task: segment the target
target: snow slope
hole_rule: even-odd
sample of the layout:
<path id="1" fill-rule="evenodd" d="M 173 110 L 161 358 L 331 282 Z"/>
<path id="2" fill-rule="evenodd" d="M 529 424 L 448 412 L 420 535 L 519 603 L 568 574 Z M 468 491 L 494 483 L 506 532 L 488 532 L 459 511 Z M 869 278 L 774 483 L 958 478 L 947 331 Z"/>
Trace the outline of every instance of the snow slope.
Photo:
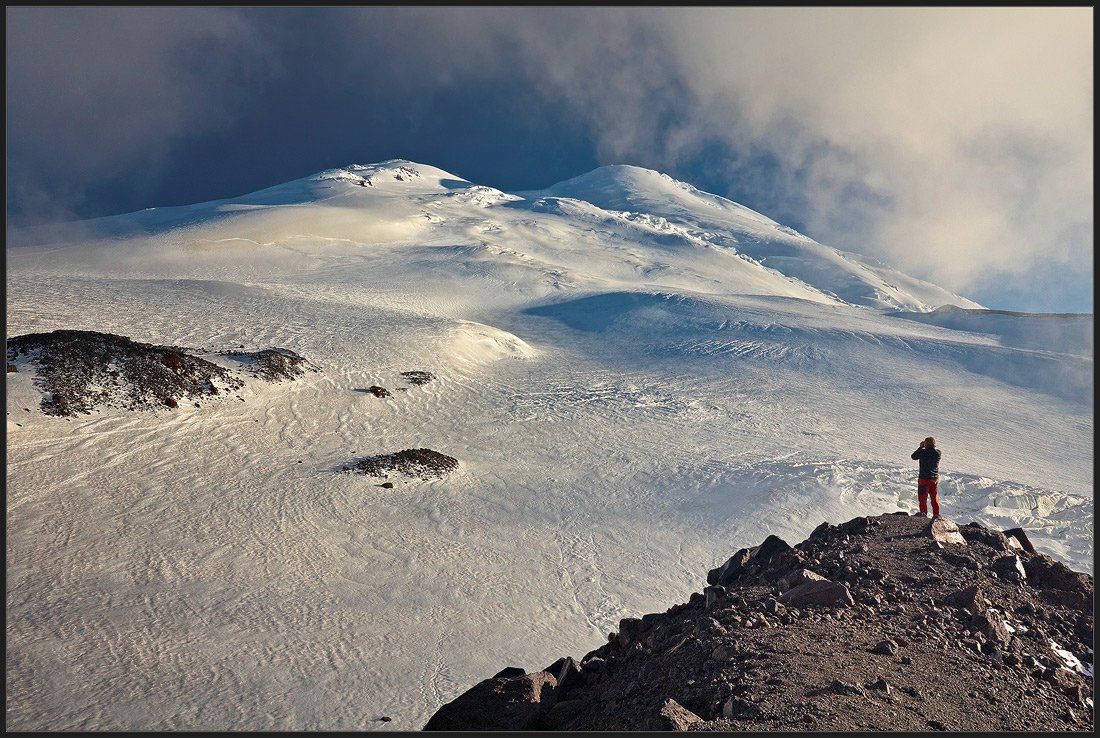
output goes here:
<path id="1" fill-rule="evenodd" d="M 665 174 L 629 165 L 614 165 L 602 167 L 539 192 L 524 193 L 529 197 L 549 196 L 584 200 L 612 212 L 622 212 L 623 217 L 657 223 L 666 227 L 687 229 L 695 236 L 715 245 L 734 250 L 768 267 L 805 282 L 848 303 L 878 307 L 926 310 L 945 304 L 954 304 L 963 308 L 981 308 L 978 304 L 923 281 L 910 277 L 870 258 L 828 247 L 739 204 L 673 179 Z"/>
<path id="2" fill-rule="evenodd" d="M 505 663 L 539 670 L 586 641 L 597 647 L 621 618 L 664 609 L 701 589 L 706 571 L 772 532 L 795 544 L 821 522 L 916 508 L 914 448 L 929 433 L 943 449 L 941 505 L 952 519 L 1003 528 L 1023 526 L 1038 549 L 1090 573 L 1093 559 L 1092 347 L 1078 339 L 1083 316 L 1044 316 L 1043 341 L 1021 340 L 1034 316 L 1002 314 L 792 232 L 755 212 L 645 169 L 609 166 L 537 193 L 504 193 L 425 165 L 396 160 L 328 171 L 245 196 L 11 234 L 7 255 L 7 335 L 71 328 L 109 332 L 156 344 L 222 349 L 285 346 L 322 369 L 289 384 L 246 383 L 236 397 L 144 413 L 108 409 L 70 419 L 41 415 L 30 372 L 7 374 L 8 728 L 30 730 L 417 730 L 438 707 Z M 368 478 L 339 471 L 353 457 L 428 447 L 460 460 L 457 473 L 440 480 Z M 401 373 L 430 370 L 436 379 L 416 386 Z M 374 384 L 391 389 L 387 398 L 363 391 Z"/>

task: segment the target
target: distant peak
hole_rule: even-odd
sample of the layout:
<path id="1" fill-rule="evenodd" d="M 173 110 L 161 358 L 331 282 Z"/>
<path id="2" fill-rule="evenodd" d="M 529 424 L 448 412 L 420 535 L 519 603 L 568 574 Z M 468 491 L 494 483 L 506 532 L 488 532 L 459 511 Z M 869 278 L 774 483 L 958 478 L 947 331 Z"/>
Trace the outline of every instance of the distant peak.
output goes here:
<path id="1" fill-rule="evenodd" d="M 405 159 L 391 159 L 369 164 L 351 164 L 341 167 L 325 170 L 314 175 L 311 179 L 320 180 L 335 180 L 346 181 L 363 186 L 373 186 L 381 181 L 415 182 L 419 181 L 432 184 L 446 184 L 453 186 L 458 183 L 469 183 L 465 179 L 433 166 L 423 164 Z"/>
<path id="2" fill-rule="evenodd" d="M 630 164 L 611 164 L 602 166 L 557 184 L 559 185 L 569 183 L 605 181 L 625 182 L 630 181 L 650 181 L 659 179 L 670 182 L 677 182 L 673 178 L 658 171 Z"/>
<path id="3" fill-rule="evenodd" d="M 634 198 L 647 195 L 660 198 L 675 194 L 680 198 L 685 195 L 737 205 L 725 199 L 699 189 L 691 184 L 678 180 L 663 172 L 631 164 L 612 164 L 602 166 L 580 175 L 557 183 L 543 191 L 551 195 L 560 193 L 566 196 L 600 195 L 606 197 L 613 193 L 623 197 Z"/>

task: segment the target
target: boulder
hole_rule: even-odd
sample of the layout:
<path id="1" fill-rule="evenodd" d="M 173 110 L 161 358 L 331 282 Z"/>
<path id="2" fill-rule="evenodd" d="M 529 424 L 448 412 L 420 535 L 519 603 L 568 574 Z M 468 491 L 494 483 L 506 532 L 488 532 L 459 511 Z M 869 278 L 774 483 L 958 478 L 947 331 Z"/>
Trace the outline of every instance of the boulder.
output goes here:
<path id="1" fill-rule="evenodd" d="M 1004 534 L 1011 544 L 1014 544 L 1026 552 L 1033 554 L 1037 553 L 1027 536 L 1025 532 L 1022 528 L 1017 527 L 1012 529 L 1004 530 Z"/>
<path id="2" fill-rule="evenodd" d="M 791 546 L 782 539 L 774 535 L 769 535 L 760 546 L 756 547 L 751 558 L 755 561 L 766 563 L 771 561 L 784 553 L 791 551 Z"/>
<path id="3" fill-rule="evenodd" d="M 1002 645 L 1008 643 L 1012 636 L 1002 618 L 992 611 L 987 611 L 973 617 L 971 623 L 971 629 L 981 633 L 990 641 Z"/>
<path id="4" fill-rule="evenodd" d="M 872 649 L 872 653 L 884 655 L 894 655 L 898 652 L 899 648 L 898 644 L 895 641 L 887 639 L 880 642 L 874 647 Z"/>
<path id="5" fill-rule="evenodd" d="M 734 580 L 739 569 L 745 565 L 751 557 L 754 549 L 750 548 L 743 548 L 738 551 L 719 567 L 708 571 L 707 582 L 710 585 L 726 584 Z"/>
<path id="6" fill-rule="evenodd" d="M 581 665 L 576 662 L 572 657 L 566 656 L 557 660 L 544 670 L 556 678 L 559 698 L 569 690 L 577 686 L 582 686 L 585 680 Z"/>
<path id="7" fill-rule="evenodd" d="M 780 578 L 777 583 L 781 591 L 786 591 L 803 584 L 813 581 L 824 581 L 826 578 L 808 569 L 798 569 Z"/>
<path id="8" fill-rule="evenodd" d="M 422 730 L 444 730 L 451 731 L 474 730 L 524 730 L 535 729 L 540 719 L 556 702 L 557 680 L 548 672 L 537 672 L 518 676 L 486 679 L 452 701 L 442 706 L 430 719 Z"/>
<path id="9" fill-rule="evenodd" d="M 955 544 L 966 545 L 966 540 L 962 535 L 957 524 L 953 521 L 947 518 L 940 516 L 932 519 L 921 534 L 930 537 L 935 541 L 946 544 Z"/>
<path id="10" fill-rule="evenodd" d="M 541 718 L 535 730 L 551 730 L 566 731 L 570 730 L 570 724 L 580 715 L 584 714 L 585 706 L 583 700 L 565 700 L 559 699 Z"/>
<path id="11" fill-rule="evenodd" d="M 1000 576 L 1000 577 L 1009 581 L 1021 581 L 1027 578 L 1025 570 L 1018 556 L 1010 553 L 995 560 L 992 565 L 992 570 Z"/>
<path id="12" fill-rule="evenodd" d="M 780 595 L 778 599 L 779 603 L 789 607 L 821 606 L 838 605 L 854 605 L 854 600 L 850 591 L 846 585 L 825 579 L 809 581 L 795 587 Z"/>
<path id="13" fill-rule="evenodd" d="M 727 585 L 737 580 L 744 570 L 751 565 L 766 567 L 773 565 L 788 566 L 797 559 L 791 546 L 782 539 L 774 535 L 769 535 L 759 546 L 741 549 L 721 566 L 708 572 L 707 581 L 708 585 Z"/>
<path id="14" fill-rule="evenodd" d="M 1027 578 L 1032 585 L 1044 589 L 1053 589 L 1079 593 L 1091 592 L 1093 588 L 1091 579 L 1087 574 L 1075 572 L 1065 565 L 1044 554 L 1038 554 L 1027 558 L 1023 568 Z"/>
<path id="15" fill-rule="evenodd" d="M 637 618 L 624 618 L 620 620 L 619 629 L 615 638 L 619 646 L 625 648 L 634 643 L 643 632 L 649 628 L 648 624 Z"/>
<path id="16" fill-rule="evenodd" d="M 668 698 L 664 702 L 649 726 L 649 730 L 658 731 L 687 731 L 694 724 L 703 722 L 702 718 L 681 705 L 674 699 Z"/>
<path id="17" fill-rule="evenodd" d="M 982 591 L 978 585 L 973 585 L 957 591 L 949 595 L 946 599 L 947 603 L 959 609 L 966 609 L 975 614 L 983 613 L 987 609 L 988 601 L 983 595 Z"/>

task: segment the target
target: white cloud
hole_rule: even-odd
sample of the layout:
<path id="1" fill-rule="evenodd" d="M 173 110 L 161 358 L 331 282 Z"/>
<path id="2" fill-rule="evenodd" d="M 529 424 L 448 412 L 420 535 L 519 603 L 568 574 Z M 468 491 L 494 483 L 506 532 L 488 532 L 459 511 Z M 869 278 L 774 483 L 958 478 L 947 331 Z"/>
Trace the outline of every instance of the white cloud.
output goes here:
<path id="1" fill-rule="evenodd" d="M 770 191 L 758 202 L 794 202 L 809 234 L 835 246 L 870 253 L 957 291 L 980 286 L 989 273 L 1026 275 L 1038 262 L 1060 262 L 1091 271 L 1093 177 L 1092 8 L 846 8 L 471 9 L 421 12 L 418 18 L 419 39 L 437 39 L 434 58 L 454 84 L 507 70 L 523 72 L 540 93 L 561 102 L 587 125 L 605 163 L 630 162 L 672 169 L 698 154 L 707 141 L 720 140 L 741 159 L 727 164 L 730 182 L 746 177 L 766 181 Z M 746 169 L 745 159 L 765 154 L 780 167 L 764 176 Z"/>
<path id="2" fill-rule="evenodd" d="M 1036 261 L 1060 260 L 1091 268 L 1093 179 L 1092 8 L 754 8 L 661 11 L 660 24 L 685 78 L 698 98 L 724 101 L 695 125 L 699 134 L 723 136 L 734 149 L 758 146 L 770 150 L 788 169 L 805 172 L 800 185 L 811 207 L 804 217 L 813 236 L 836 244 L 879 253 L 901 266 L 960 290 L 977 283 L 991 269 L 1025 274 Z M 846 193 L 853 187 L 877 194 L 891 205 L 853 213 Z"/>

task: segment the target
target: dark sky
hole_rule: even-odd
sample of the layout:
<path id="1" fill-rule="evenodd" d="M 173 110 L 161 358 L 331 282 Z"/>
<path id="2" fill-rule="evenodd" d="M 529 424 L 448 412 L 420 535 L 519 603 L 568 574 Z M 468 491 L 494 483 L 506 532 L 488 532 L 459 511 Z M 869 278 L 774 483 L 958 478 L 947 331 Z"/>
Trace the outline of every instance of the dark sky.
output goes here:
<path id="1" fill-rule="evenodd" d="M 7 227 L 93 217 L 235 196 L 338 166 L 402 158 L 442 168 L 468 180 L 506 190 L 537 189 L 608 163 L 646 166 L 743 204 L 831 246 L 867 254 L 996 309 L 1092 313 L 1093 225 L 1092 8 L 934 8 L 114 7 L 10 7 L 6 7 Z"/>

